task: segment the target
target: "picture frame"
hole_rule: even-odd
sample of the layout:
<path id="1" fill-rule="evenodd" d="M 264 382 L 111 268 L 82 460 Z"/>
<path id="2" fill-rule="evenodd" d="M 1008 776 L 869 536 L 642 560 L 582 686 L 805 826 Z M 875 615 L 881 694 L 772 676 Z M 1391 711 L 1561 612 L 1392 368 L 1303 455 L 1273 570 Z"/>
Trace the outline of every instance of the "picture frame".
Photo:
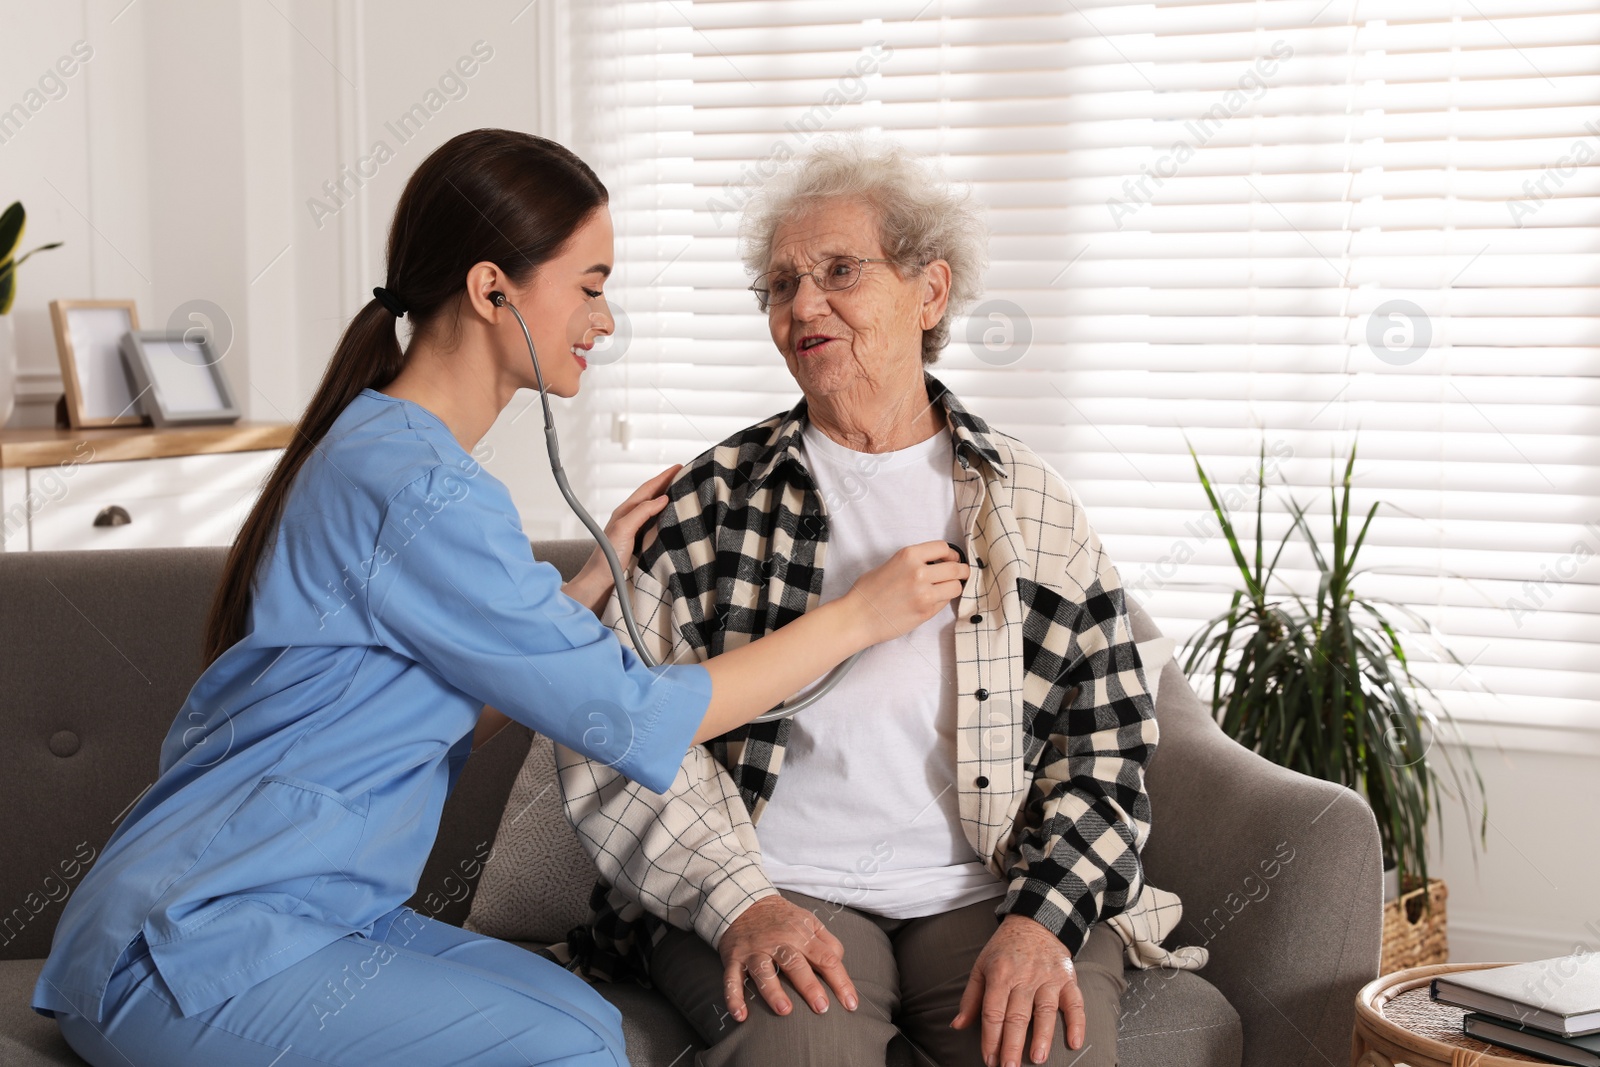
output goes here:
<path id="1" fill-rule="evenodd" d="M 194 331 L 132 330 L 124 334 L 120 348 L 132 389 L 142 409 L 156 427 L 236 422 L 242 414 L 208 338 Z"/>
<path id="2" fill-rule="evenodd" d="M 65 396 L 65 406 L 70 427 L 108 427 L 141 425 L 146 421 L 127 379 L 120 356 L 121 338 L 129 331 L 138 329 L 137 309 L 134 300 L 54 300 L 49 303 Z"/>

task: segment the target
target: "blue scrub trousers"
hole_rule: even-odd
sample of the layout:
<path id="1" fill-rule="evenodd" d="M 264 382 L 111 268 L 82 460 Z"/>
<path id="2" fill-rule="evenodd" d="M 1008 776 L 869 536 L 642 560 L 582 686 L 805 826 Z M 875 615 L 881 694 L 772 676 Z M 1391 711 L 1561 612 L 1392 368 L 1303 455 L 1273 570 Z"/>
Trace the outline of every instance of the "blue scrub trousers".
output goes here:
<path id="1" fill-rule="evenodd" d="M 389 1065 L 503 1067 L 556 1064 L 565 1067 L 627 1067 L 620 1012 L 585 982 L 551 962 L 515 945 L 462 930 L 401 907 L 380 918 L 370 935 L 350 934 L 276 975 L 192 1017 L 184 1019 L 151 960 L 141 934 L 114 972 L 108 989 L 106 1021 L 99 1024 L 75 1014 L 57 1013 L 65 1041 L 94 1067 L 214 1067 L 221 1064 L 290 1067 Z"/>

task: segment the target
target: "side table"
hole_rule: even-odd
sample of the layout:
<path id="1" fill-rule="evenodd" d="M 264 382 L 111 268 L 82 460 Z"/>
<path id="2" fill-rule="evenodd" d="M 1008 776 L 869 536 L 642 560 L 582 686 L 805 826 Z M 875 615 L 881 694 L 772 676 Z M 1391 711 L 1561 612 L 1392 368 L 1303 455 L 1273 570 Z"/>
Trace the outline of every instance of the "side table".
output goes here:
<path id="1" fill-rule="evenodd" d="M 1515 1064 L 1550 1064 L 1556 1061 L 1487 1043 L 1463 1033 L 1461 1027 L 1465 1009 L 1433 1001 L 1429 994 L 1430 979 L 1441 974 L 1502 966 L 1496 963 L 1428 965 L 1385 974 L 1364 986 L 1357 995 L 1351 1067 L 1508 1067 Z"/>

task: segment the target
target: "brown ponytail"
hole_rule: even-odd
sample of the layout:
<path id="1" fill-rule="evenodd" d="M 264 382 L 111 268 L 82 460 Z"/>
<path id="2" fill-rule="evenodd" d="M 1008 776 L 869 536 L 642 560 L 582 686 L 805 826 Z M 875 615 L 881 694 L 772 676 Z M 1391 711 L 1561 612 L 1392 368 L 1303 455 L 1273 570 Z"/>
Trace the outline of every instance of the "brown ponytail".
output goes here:
<path id="1" fill-rule="evenodd" d="M 513 131 L 482 128 L 455 136 L 429 155 L 410 178 L 398 201 L 388 239 L 386 288 L 404 298 L 415 338 L 454 324 L 469 267 L 481 261 L 496 262 L 517 286 L 524 284 L 537 266 L 554 256 L 595 209 L 607 202 L 607 191 L 591 169 L 569 150 L 547 139 Z M 256 573 L 273 543 L 286 500 L 299 470 L 348 404 L 365 388 L 382 388 L 397 376 L 407 360 L 396 335 L 394 315 L 375 297 L 357 311 L 339 341 L 324 376 L 228 555 L 206 624 L 202 660 L 207 667 L 245 634 Z"/>

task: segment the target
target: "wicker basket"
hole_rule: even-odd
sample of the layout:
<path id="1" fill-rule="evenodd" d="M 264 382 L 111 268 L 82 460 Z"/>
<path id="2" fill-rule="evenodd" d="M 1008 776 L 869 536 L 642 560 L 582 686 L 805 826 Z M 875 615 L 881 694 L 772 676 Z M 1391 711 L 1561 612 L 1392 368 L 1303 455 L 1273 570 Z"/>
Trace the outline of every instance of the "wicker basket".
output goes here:
<path id="1" fill-rule="evenodd" d="M 1384 908 L 1380 974 L 1386 974 L 1412 967 L 1448 963 L 1448 949 L 1446 907 L 1447 889 L 1442 879 L 1429 878 L 1425 887 L 1416 876 L 1408 875 L 1405 886 L 1396 898 L 1385 903 Z"/>

